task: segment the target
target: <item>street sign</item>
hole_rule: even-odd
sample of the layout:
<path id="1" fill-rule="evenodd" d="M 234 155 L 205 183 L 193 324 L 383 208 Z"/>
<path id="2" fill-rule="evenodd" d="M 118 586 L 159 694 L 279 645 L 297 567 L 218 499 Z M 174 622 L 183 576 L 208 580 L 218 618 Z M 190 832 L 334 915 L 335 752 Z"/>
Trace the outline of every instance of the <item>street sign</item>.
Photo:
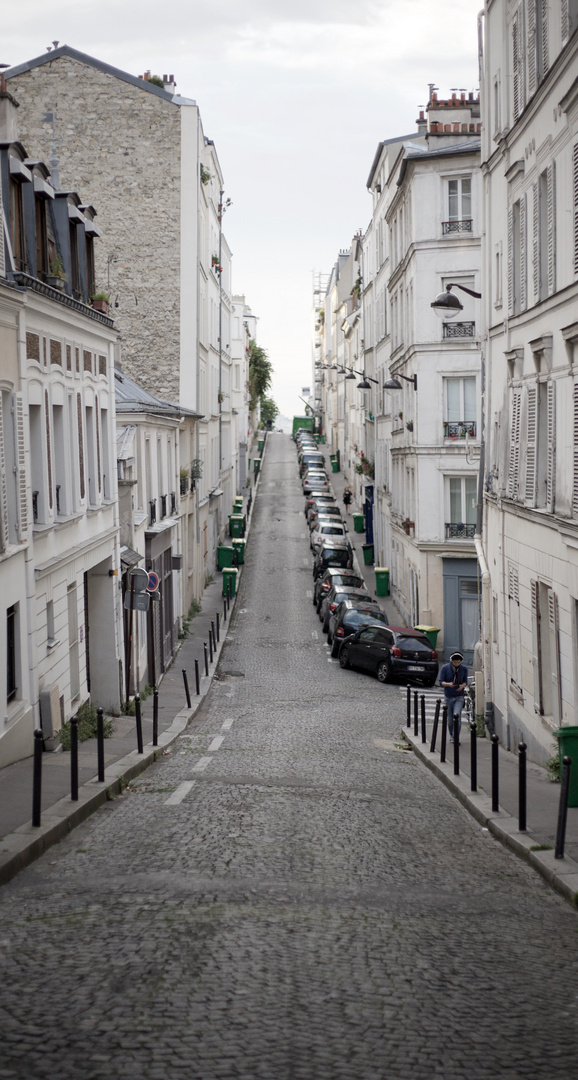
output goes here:
<path id="1" fill-rule="evenodd" d="M 150 595 L 146 592 L 135 592 L 131 595 L 128 591 L 125 595 L 124 604 L 125 609 L 130 610 L 149 611 Z"/>
<path id="2" fill-rule="evenodd" d="M 146 592 L 148 587 L 149 575 L 145 570 L 137 567 L 132 570 L 130 574 L 130 587 L 133 592 L 137 594 Z"/>
<path id="3" fill-rule="evenodd" d="M 150 571 L 148 575 L 148 583 L 147 588 L 149 592 L 154 592 L 158 589 L 160 581 L 159 576 L 156 572 Z"/>

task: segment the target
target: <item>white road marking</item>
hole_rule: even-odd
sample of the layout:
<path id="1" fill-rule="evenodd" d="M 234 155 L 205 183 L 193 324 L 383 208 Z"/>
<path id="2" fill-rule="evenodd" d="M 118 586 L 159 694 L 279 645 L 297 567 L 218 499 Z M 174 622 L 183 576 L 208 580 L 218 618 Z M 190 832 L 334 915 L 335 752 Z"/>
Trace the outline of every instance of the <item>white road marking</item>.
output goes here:
<path id="1" fill-rule="evenodd" d="M 183 801 L 194 785 L 196 781 L 183 781 L 176 789 L 166 801 L 164 805 L 177 805 Z"/>
<path id="2" fill-rule="evenodd" d="M 193 771 L 202 771 L 215 759 L 208 757 L 202 757 L 193 767 Z"/>
<path id="3" fill-rule="evenodd" d="M 221 730 L 226 731 L 230 730 L 234 722 L 234 718 L 228 718 L 223 722 Z"/>
<path id="4" fill-rule="evenodd" d="M 225 736 L 223 735 L 219 735 L 214 738 L 208 748 L 208 752 L 214 752 L 218 750 L 221 746 L 224 740 Z"/>

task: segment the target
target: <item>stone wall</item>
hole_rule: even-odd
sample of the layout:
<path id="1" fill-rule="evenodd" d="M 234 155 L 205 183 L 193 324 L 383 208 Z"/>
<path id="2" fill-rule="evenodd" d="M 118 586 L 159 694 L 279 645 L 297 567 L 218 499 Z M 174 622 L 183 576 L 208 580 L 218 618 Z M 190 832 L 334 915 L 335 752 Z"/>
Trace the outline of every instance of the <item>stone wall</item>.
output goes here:
<path id="1" fill-rule="evenodd" d="M 19 136 L 30 157 L 50 161 L 52 125 L 41 121 L 46 113 L 55 110 L 61 189 L 77 190 L 84 202 L 94 204 L 101 237 L 95 245 L 97 291 L 106 290 L 111 296 L 111 312 L 121 336 L 123 369 L 153 394 L 176 402 L 179 398 L 180 300 L 180 107 L 143 87 L 134 86 L 111 73 L 64 55 L 9 78 L 9 89 L 18 101 Z"/>

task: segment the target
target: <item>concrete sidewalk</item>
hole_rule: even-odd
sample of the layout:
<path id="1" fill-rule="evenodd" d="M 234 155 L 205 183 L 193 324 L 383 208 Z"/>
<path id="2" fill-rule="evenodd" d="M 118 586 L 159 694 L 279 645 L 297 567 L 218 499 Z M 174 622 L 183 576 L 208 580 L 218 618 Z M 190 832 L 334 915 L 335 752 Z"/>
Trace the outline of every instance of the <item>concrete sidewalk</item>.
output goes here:
<path id="1" fill-rule="evenodd" d="M 236 598 L 232 599 L 229 611 L 225 611 L 222 593 L 222 573 L 218 571 L 203 592 L 200 611 L 191 622 L 188 636 L 183 639 L 171 666 L 159 683 L 158 746 L 152 746 L 153 694 L 142 703 L 143 755 L 137 752 L 136 720 L 132 715 L 113 718 L 115 731 L 113 736 L 105 740 L 105 781 L 99 784 L 96 738 L 79 743 L 79 800 L 72 803 L 70 796 L 70 753 L 61 751 L 42 754 L 42 771 L 41 826 L 34 829 L 31 825 L 33 757 L 26 758 L 0 770 L 0 884 L 7 881 L 54 843 L 58 841 L 108 799 L 119 793 L 130 779 L 145 769 L 175 741 L 195 716 L 209 689 L 218 662 Z M 205 674 L 204 643 L 208 645 L 212 622 L 217 629 L 217 615 L 219 619 L 219 640 L 207 678 Z M 261 474 L 252 488 L 253 500 L 247 526 L 248 536 Z M 187 672 L 192 708 L 187 707 L 182 669 Z M 196 694 L 195 659 L 198 663 L 200 695 Z M 237 578 L 238 583 L 244 570 L 241 565 Z M 250 456 L 258 449 L 256 439 Z"/>

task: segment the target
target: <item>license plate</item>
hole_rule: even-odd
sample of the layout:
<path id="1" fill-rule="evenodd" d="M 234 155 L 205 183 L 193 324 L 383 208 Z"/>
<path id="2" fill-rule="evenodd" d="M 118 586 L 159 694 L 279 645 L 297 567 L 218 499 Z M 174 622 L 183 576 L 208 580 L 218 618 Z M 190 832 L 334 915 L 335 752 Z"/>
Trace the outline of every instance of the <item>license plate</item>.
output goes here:
<path id="1" fill-rule="evenodd" d="M 418 672 L 422 672 L 425 670 L 423 666 L 409 665 L 407 669 L 409 671 Z"/>

